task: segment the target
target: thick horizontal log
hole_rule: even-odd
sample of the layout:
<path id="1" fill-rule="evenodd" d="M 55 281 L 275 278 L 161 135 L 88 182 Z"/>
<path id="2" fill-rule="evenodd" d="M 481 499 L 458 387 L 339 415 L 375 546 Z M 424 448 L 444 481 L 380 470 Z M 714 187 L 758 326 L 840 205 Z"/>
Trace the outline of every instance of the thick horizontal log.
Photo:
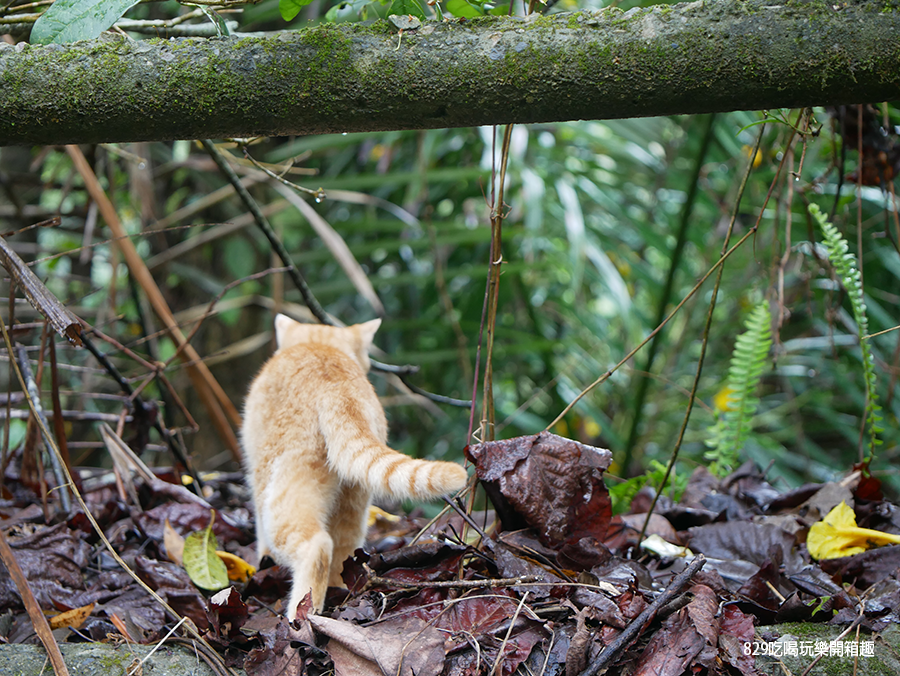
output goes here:
<path id="1" fill-rule="evenodd" d="M 430 22 L 400 35 L 391 23 L 324 25 L 269 37 L 187 38 L 138 42 L 115 37 L 61 46 L 0 45 L 0 144 L 43 144 L 309 134 L 631 117 L 881 101 L 900 97 L 900 2 L 877 0 L 842 3 L 798 0 L 720 0 L 622 11 L 613 9 L 521 19 L 507 17 Z"/>

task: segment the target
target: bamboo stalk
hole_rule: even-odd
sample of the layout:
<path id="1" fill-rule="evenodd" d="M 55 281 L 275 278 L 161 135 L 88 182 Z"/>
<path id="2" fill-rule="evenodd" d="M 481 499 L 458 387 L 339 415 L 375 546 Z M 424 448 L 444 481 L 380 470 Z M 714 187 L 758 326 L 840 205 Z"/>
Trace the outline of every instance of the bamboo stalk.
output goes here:
<path id="1" fill-rule="evenodd" d="M 170 309 L 149 270 L 125 231 L 111 202 L 99 183 L 92 169 L 78 146 L 70 145 L 66 148 L 91 197 L 97 204 L 102 216 L 117 239 L 116 243 L 122 253 L 130 272 L 143 289 L 156 313 L 166 326 L 177 347 L 181 350 L 188 374 L 194 387 L 201 399 L 221 439 L 232 452 L 235 458 L 240 460 L 240 445 L 231 424 L 238 428 L 241 423 L 241 416 L 194 348 L 186 341 Z"/>

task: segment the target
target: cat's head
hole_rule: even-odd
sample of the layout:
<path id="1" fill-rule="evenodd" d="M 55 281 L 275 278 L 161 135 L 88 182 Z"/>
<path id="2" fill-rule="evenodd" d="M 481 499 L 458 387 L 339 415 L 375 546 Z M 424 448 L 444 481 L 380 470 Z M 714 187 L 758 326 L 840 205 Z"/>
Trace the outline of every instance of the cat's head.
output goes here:
<path id="1" fill-rule="evenodd" d="M 319 324 L 304 324 L 282 314 L 278 314 L 275 319 L 275 328 L 277 344 L 279 350 L 302 344 L 323 344 L 340 350 L 358 362 L 364 371 L 368 371 L 370 364 L 368 353 L 376 332 L 380 326 L 382 319 L 376 319 L 360 324 L 344 327 L 336 327 Z"/>

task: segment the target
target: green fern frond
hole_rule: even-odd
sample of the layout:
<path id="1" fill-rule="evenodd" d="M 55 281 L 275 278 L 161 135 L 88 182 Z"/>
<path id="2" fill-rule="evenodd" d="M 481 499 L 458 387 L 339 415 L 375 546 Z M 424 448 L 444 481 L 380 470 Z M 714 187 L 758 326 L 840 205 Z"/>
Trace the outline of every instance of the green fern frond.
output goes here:
<path id="1" fill-rule="evenodd" d="M 882 443 L 876 436 L 882 429 L 879 424 L 882 419 L 880 406 L 877 399 L 874 357 L 865 338 L 868 333 L 868 324 L 860 273 L 855 255 L 849 253 L 848 243 L 833 224 L 829 222 L 817 205 L 813 204 L 809 206 L 809 213 L 818 223 L 823 233 L 825 246 L 830 261 L 849 298 L 860 341 L 866 393 L 865 415 L 869 436 L 869 463 L 874 459 L 876 447 Z"/>
<path id="2" fill-rule="evenodd" d="M 650 460 L 650 467 L 643 475 L 631 478 L 621 483 L 610 486 L 608 490 L 611 499 L 613 514 L 619 514 L 624 513 L 629 509 L 636 494 L 647 484 L 655 488 L 659 486 L 665 474 L 666 465 L 655 460 Z M 669 475 L 667 486 L 662 492 L 668 495 L 675 503 L 679 502 L 687 486 L 688 476 L 683 476 L 677 472 L 677 465 Z"/>
<path id="3" fill-rule="evenodd" d="M 727 409 L 722 413 L 714 426 L 710 428 L 710 438 L 706 444 L 712 448 L 704 456 L 712 462 L 710 470 L 715 476 L 725 476 L 737 463 L 739 454 L 752 430 L 752 420 L 760 403 L 755 394 L 760 379 L 766 368 L 768 354 L 772 343 L 771 332 L 771 318 L 767 305 L 764 301 L 754 308 L 745 324 L 746 331 L 737 338 L 731 360 L 728 378 L 729 397 Z"/>

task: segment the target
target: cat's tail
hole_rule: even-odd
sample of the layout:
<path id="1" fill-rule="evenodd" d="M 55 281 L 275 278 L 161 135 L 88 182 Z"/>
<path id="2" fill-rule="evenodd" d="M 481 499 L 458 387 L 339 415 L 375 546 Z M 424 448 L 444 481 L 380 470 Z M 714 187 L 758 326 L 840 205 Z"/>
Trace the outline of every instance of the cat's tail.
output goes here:
<path id="1" fill-rule="evenodd" d="M 328 461 L 339 476 L 346 481 L 357 483 L 368 489 L 374 496 L 416 500 L 430 500 L 445 494 L 452 494 L 460 490 L 466 485 L 468 477 L 465 469 L 457 463 L 415 459 L 392 449 L 374 438 L 367 425 L 352 420 L 352 416 L 348 416 L 331 428 L 326 444 L 328 451 Z"/>

